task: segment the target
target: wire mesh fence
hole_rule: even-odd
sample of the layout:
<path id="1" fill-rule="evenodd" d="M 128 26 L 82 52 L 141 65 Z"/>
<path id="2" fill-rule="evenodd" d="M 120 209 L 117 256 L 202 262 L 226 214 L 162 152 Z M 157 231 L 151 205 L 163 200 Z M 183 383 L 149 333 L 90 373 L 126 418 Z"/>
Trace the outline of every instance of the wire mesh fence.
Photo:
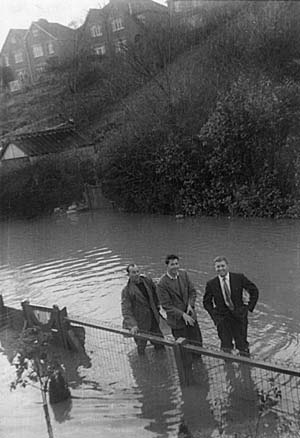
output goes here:
<path id="1" fill-rule="evenodd" d="M 70 323 L 85 327 L 85 350 L 91 361 L 88 377 L 97 385 L 111 385 L 131 395 L 136 417 L 147 419 L 149 423 L 147 427 L 158 436 L 196 437 L 299 437 L 300 423 L 300 371 L 279 365 L 231 355 L 211 349 L 207 349 L 174 341 L 171 337 L 158 338 L 149 334 L 137 335 L 149 340 L 144 356 L 138 355 L 133 336 L 126 331 L 106 324 L 70 318 Z M 164 349 L 156 350 L 150 341 L 164 344 Z"/>

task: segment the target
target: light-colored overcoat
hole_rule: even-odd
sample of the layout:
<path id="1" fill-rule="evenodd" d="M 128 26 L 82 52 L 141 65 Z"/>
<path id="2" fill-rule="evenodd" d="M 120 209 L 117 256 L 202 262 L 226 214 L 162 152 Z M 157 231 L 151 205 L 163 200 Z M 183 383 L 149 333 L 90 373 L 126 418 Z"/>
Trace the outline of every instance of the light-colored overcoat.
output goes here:
<path id="1" fill-rule="evenodd" d="M 185 327 L 185 323 L 182 316 L 186 311 L 189 304 L 194 309 L 196 297 L 196 290 L 193 284 L 189 278 L 187 272 L 183 270 L 179 270 L 178 276 L 177 280 L 170 279 L 168 275 L 164 274 L 160 279 L 157 286 L 157 292 L 160 303 L 167 313 L 167 322 L 172 329 L 177 329 Z M 195 320 L 196 316 L 194 311 L 193 317 Z M 174 288 L 175 282 L 178 287 Z"/>

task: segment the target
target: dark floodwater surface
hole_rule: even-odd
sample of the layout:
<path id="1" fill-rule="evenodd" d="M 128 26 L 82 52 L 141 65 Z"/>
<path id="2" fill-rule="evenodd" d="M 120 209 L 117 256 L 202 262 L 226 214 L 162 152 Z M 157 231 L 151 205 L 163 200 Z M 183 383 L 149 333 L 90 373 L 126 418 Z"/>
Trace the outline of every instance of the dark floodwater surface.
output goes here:
<path id="1" fill-rule="evenodd" d="M 67 306 L 69 314 L 121 325 L 120 304 L 120 292 L 126 281 L 125 265 L 135 260 L 146 273 L 157 279 L 164 272 L 164 256 L 170 252 L 179 254 L 182 267 L 186 268 L 199 291 L 198 313 L 205 343 L 218 345 L 215 328 L 201 305 L 205 282 L 213 276 L 212 259 L 222 253 L 229 258 L 232 270 L 243 272 L 259 286 L 260 300 L 254 313 L 250 318 L 249 339 L 252 352 L 265 359 L 300 362 L 299 334 L 300 284 L 300 221 L 287 221 L 197 218 L 178 220 L 172 217 L 132 215 L 113 212 L 96 212 L 30 221 L 13 221 L 0 224 L 0 239 L 1 251 L 0 266 L 1 292 L 7 305 L 19 307 L 21 300 L 28 299 L 35 304 Z M 185 393 L 178 388 L 177 376 L 168 353 L 157 357 L 150 347 L 143 361 L 137 356 L 133 345 L 108 336 L 100 338 L 96 333 L 87 333 L 90 341 L 87 360 L 78 360 L 75 356 L 66 358 L 68 373 L 74 399 L 51 411 L 51 415 L 55 438 L 108 437 L 178 437 L 178 431 L 184 429 L 183 421 L 188 423 L 190 431 L 207 431 L 203 436 L 217 436 L 216 421 L 207 402 L 209 390 L 209 377 L 201 376 L 202 388 L 191 388 Z M 0 436 L 7 438 L 18 437 L 38 438 L 47 436 L 39 392 L 35 389 L 28 388 L 10 393 L 8 388 L 13 372 L 8 360 L 13 356 L 15 334 L 7 331 L 0 336 L 1 391 L 0 396 Z M 100 358 L 106 357 L 107 366 L 99 368 Z"/>

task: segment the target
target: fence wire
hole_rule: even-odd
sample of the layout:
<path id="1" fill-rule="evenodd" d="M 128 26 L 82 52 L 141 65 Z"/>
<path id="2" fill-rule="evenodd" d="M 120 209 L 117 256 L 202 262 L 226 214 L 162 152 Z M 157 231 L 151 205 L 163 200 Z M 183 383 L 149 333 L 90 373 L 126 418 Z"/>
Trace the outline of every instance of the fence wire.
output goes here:
<path id="1" fill-rule="evenodd" d="M 107 324 L 99 323 L 72 318 L 71 323 L 85 328 L 85 350 L 91 361 L 89 378 L 101 385 L 112 385 L 130 394 L 135 401 L 135 416 L 149 420 L 148 428 L 158 436 L 175 436 L 179 438 L 203 437 L 236 437 L 295 438 L 300 436 L 300 371 L 258 361 L 246 359 L 187 345 L 182 346 L 182 354 L 191 358 L 187 363 L 190 378 L 189 385 L 182 384 L 181 374 L 176 356 L 176 344 L 173 339 L 166 337 L 165 349 L 156 351 L 149 341 L 144 356 L 138 355 L 133 336 L 123 336 L 127 332 Z"/>

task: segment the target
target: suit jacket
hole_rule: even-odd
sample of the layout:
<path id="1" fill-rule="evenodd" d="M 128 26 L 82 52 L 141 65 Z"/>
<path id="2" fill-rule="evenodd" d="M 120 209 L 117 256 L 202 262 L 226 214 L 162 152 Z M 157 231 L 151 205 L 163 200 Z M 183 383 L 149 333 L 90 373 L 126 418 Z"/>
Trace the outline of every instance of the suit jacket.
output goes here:
<path id="1" fill-rule="evenodd" d="M 165 273 L 159 280 L 157 287 L 157 292 L 160 303 L 167 313 L 167 321 L 170 327 L 174 329 L 185 327 L 185 323 L 182 317 L 183 313 L 186 312 L 189 303 L 194 309 L 196 297 L 196 289 L 190 280 L 186 271 L 180 269 L 178 276 L 179 293 L 174 287 L 174 280 L 170 279 Z M 196 319 L 196 313 L 192 316 Z"/>
<path id="2" fill-rule="evenodd" d="M 134 283 L 129 281 L 122 291 L 121 302 L 121 307 L 123 318 L 123 328 L 130 329 L 136 325 L 140 330 L 149 331 L 152 323 L 153 315 L 159 324 L 158 299 L 156 295 L 156 287 L 153 281 L 148 277 L 141 275 L 140 278 L 144 285 L 149 296 L 149 302 L 144 295 Z"/>
<path id="3" fill-rule="evenodd" d="M 246 278 L 244 274 L 234 273 L 229 273 L 229 277 L 231 294 L 231 299 L 235 308 L 231 312 L 225 303 L 222 291 L 219 278 L 218 276 L 207 282 L 203 301 L 203 305 L 210 315 L 216 325 L 225 316 L 230 314 L 237 318 L 247 318 L 247 314 L 248 310 L 252 312 L 257 302 L 259 293 L 258 289 L 255 284 Z M 249 294 L 250 298 L 249 304 L 245 305 L 243 301 L 243 292 L 244 288 Z"/>

